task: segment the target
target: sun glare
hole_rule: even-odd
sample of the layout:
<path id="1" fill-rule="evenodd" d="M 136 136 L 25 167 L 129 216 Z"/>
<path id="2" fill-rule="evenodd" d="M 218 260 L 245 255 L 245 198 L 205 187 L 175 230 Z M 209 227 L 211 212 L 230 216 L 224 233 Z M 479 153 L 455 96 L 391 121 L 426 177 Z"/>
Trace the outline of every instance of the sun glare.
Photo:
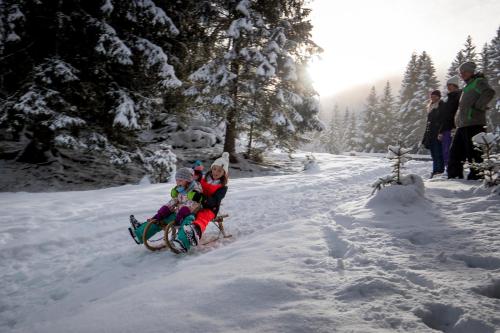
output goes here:
<path id="1" fill-rule="evenodd" d="M 344 63 L 342 65 L 338 66 L 336 62 L 326 59 L 316 59 L 309 64 L 309 71 L 315 90 L 322 96 L 326 96 L 333 95 L 348 89 L 357 85 L 365 83 L 366 81 L 374 78 L 367 74 L 366 72 L 363 74 L 353 71 L 354 64 Z"/>

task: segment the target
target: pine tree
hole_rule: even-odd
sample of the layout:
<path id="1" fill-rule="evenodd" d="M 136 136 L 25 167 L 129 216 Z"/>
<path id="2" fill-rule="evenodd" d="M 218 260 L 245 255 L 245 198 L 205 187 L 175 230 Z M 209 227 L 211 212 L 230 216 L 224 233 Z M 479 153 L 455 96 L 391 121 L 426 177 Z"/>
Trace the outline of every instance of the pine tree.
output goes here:
<path id="1" fill-rule="evenodd" d="M 367 101 L 363 115 L 363 121 L 361 125 L 361 150 L 365 152 L 375 152 L 377 148 L 376 133 L 375 134 L 377 122 L 379 121 L 379 105 L 375 87 L 372 87 L 369 95 Z"/>
<path id="2" fill-rule="evenodd" d="M 458 69 L 461 64 L 465 62 L 471 62 L 478 63 L 478 58 L 476 52 L 476 46 L 473 44 L 471 36 L 469 35 L 466 40 L 463 47 L 457 54 L 448 71 L 447 78 L 448 79 L 458 74 Z"/>
<path id="3" fill-rule="evenodd" d="M 180 33 L 172 19 L 159 7 L 151 1 L 131 1 L 95 3 L 66 0 L 54 1 L 43 1 L 33 2 L 20 2 L 17 8 L 24 24 L 19 24 L 18 40 L 12 48 L 8 45 L 2 50 L 10 52 L 7 58 L 23 64 L 15 77 L 9 73 L 2 73 L 0 90 L 6 97 L 6 102 L 1 107 L 0 127 L 6 128 L 12 139 L 20 140 L 19 135 L 23 133 L 31 138 L 31 146 L 36 141 L 42 142 L 46 151 L 64 148 L 105 153 L 112 163 L 128 163 L 140 144 L 137 138 L 141 130 L 149 128 L 153 119 L 162 109 L 163 98 L 181 85 L 170 62 L 173 48 L 170 42 Z"/>
<path id="4" fill-rule="evenodd" d="M 461 64 L 465 62 L 465 58 L 463 52 L 461 51 L 459 51 L 456 56 L 449 68 L 448 71 L 446 79 L 447 78 L 448 79 L 454 76 L 458 75 L 458 69 Z"/>
<path id="5" fill-rule="evenodd" d="M 337 154 L 342 151 L 341 142 L 340 143 L 342 133 L 341 132 L 341 120 L 339 107 L 336 103 L 332 111 L 331 117 L 326 130 L 323 133 L 321 137 L 321 142 L 324 147 L 326 151 L 332 154 Z"/>
<path id="6" fill-rule="evenodd" d="M 487 77 L 490 77 L 491 66 L 490 55 L 490 45 L 487 44 L 489 43 L 485 43 L 483 47 L 482 51 L 480 55 L 479 70 L 482 73 Z"/>
<path id="7" fill-rule="evenodd" d="M 384 90 L 382 98 L 380 100 L 380 114 L 379 121 L 377 125 L 378 128 L 376 132 L 380 143 L 378 144 L 377 151 L 380 152 L 385 151 L 386 147 L 397 142 L 398 136 L 398 129 L 396 109 L 396 104 L 395 99 L 392 94 L 392 90 L 389 82 L 387 82 Z"/>
<path id="8" fill-rule="evenodd" d="M 357 125 L 356 116 L 354 112 L 350 112 L 348 117 L 349 117 L 346 122 L 345 127 L 346 128 L 344 138 L 345 136 L 345 147 L 344 151 L 357 151 L 359 146 L 358 133 Z"/>
<path id="9" fill-rule="evenodd" d="M 424 51 L 418 58 L 416 70 L 418 81 L 412 98 L 406 101 L 401 105 L 399 117 L 401 132 L 400 138 L 404 145 L 416 153 L 425 130 L 426 122 L 426 109 L 430 92 L 438 87 L 438 82 L 435 73 L 435 69 L 432 60 L 428 54 Z"/>
<path id="10" fill-rule="evenodd" d="M 350 120 L 350 115 L 351 113 L 347 105 L 344 111 L 344 114 L 340 123 L 339 138 L 339 145 L 342 152 L 348 151 L 350 149 L 348 143 L 349 139 L 348 135 L 350 134 L 348 132 Z"/>
<path id="11" fill-rule="evenodd" d="M 400 90 L 400 96 L 399 101 L 401 105 L 404 104 L 413 98 L 415 93 L 417 89 L 418 75 L 418 55 L 415 53 L 413 53 L 405 71 Z"/>
<path id="12" fill-rule="evenodd" d="M 227 51 L 214 54 L 207 62 L 193 73 L 190 78 L 194 85 L 185 92 L 196 98 L 196 102 L 206 108 L 210 107 L 215 116 L 226 123 L 226 132 L 224 150 L 229 152 L 234 162 L 235 156 L 235 139 L 242 130 L 252 131 L 256 127 L 269 130 L 277 141 L 286 148 L 290 148 L 296 144 L 298 138 L 296 134 L 309 130 L 322 128 L 318 116 L 319 108 L 311 82 L 307 77 L 305 66 L 311 55 L 320 49 L 308 38 L 312 27 L 307 20 L 310 10 L 303 8 L 304 1 L 276 3 L 272 2 L 258 3 L 243 0 L 241 1 L 217 2 L 221 13 L 230 13 L 214 18 L 220 22 L 220 33 L 216 42 L 221 45 L 227 45 Z"/>
<path id="13" fill-rule="evenodd" d="M 490 46 L 488 50 L 490 67 L 487 72 L 488 74 L 487 78 L 489 82 L 492 87 L 496 92 L 495 99 L 491 102 L 492 107 L 489 112 L 489 117 L 491 129 L 496 132 L 500 134 L 500 27 L 497 29 L 497 33 L 490 43 Z"/>
<path id="14" fill-rule="evenodd" d="M 467 62 L 473 62 L 478 63 L 476 51 L 476 46 L 473 44 L 471 36 L 469 35 L 466 40 L 464 47 L 462 50 L 464 57 L 464 61 Z"/>
<path id="15" fill-rule="evenodd" d="M 413 53 L 407 66 L 405 72 L 400 90 L 398 107 L 399 105 L 399 111 L 396 116 L 396 132 L 398 136 L 398 141 L 402 141 L 405 134 L 406 133 L 405 124 L 409 122 L 411 117 L 409 110 L 410 103 L 414 100 L 418 85 L 419 66 L 418 57 L 417 53 Z"/>
<path id="16" fill-rule="evenodd" d="M 429 93 L 433 90 L 437 89 L 439 83 L 435 74 L 436 71 L 431 58 L 424 50 L 419 59 L 419 72 L 417 86 L 417 91 L 422 90 L 427 98 Z"/>

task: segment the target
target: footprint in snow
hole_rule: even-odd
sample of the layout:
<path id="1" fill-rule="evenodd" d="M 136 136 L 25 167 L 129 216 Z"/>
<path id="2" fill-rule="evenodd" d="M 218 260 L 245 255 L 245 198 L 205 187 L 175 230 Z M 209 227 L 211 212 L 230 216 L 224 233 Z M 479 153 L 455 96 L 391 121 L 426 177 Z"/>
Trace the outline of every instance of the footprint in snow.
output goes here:
<path id="1" fill-rule="evenodd" d="M 473 291 L 480 295 L 495 299 L 500 299 L 500 280 L 493 280 L 491 283 L 485 286 L 482 286 L 474 288 Z"/>
<path id="2" fill-rule="evenodd" d="M 342 259 L 346 257 L 350 253 L 352 248 L 351 244 L 341 238 L 336 231 L 328 227 L 324 227 L 323 231 L 325 235 L 325 239 L 329 249 L 329 255 L 334 258 L 338 259 Z"/>
<path id="3" fill-rule="evenodd" d="M 472 268 L 479 268 L 489 270 L 495 270 L 500 268 L 500 258 L 494 257 L 489 257 L 475 256 L 460 254 L 456 254 L 451 257 L 454 259 L 462 261 L 466 264 L 467 267 Z"/>
<path id="4" fill-rule="evenodd" d="M 488 325 L 476 319 L 471 318 L 468 316 L 464 316 L 464 312 L 461 308 L 446 304 L 432 303 L 431 304 L 427 304 L 422 308 L 415 310 L 414 314 L 421 319 L 424 324 L 430 328 L 436 330 L 443 332 L 471 332 L 494 333 L 494 329 Z"/>

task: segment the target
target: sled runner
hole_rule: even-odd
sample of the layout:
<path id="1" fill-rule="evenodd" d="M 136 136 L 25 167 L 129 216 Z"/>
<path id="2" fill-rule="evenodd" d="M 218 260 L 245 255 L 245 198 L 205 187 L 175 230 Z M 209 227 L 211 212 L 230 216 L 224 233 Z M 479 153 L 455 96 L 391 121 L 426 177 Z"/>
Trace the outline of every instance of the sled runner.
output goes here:
<path id="1" fill-rule="evenodd" d="M 144 244 L 149 250 L 154 251 L 160 250 L 168 247 L 173 253 L 181 253 L 173 247 L 171 243 L 176 237 L 179 226 L 174 226 L 175 221 L 163 220 L 162 221 L 150 220 L 145 227 L 142 240 Z M 201 242 L 201 245 L 205 245 L 213 242 L 219 239 L 222 235 L 225 239 L 233 236 L 228 234 L 227 234 L 224 228 L 224 219 L 229 216 L 226 214 L 216 216 L 211 222 L 220 230 L 217 237 L 206 242 Z M 158 232 L 156 236 L 151 237 L 151 234 Z"/>

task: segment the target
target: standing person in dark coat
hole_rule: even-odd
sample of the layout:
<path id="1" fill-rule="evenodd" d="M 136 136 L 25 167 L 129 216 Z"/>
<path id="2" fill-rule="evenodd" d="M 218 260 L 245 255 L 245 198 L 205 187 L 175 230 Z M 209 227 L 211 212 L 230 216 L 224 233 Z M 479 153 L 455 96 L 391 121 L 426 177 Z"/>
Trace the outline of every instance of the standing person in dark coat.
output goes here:
<path id="1" fill-rule="evenodd" d="M 422 143 L 427 149 L 430 149 L 433 162 L 433 169 L 430 178 L 438 174 L 442 174 L 444 171 L 443 151 L 441 142 L 438 138 L 439 131 L 442 126 L 442 111 L 444 103 L 441 99 L 441 94 L 439 90 L 436 90 L 431 93 L 430 100 L 427 111 L 427 122 L 426 129 Z"/>
<path id="2" fill-rule="evenodd" d="M 476 64 L 472 62 L 465 62 L 459 68 L 460 75 L 467 85 L 463 88 L 460 100 L 458 110 L 455 116 L 455 123 L 457 130 L 453 139 L 450 151 L 450 156 L 448 168 L 448 178 L 464 178 L 463 171 L 463 165 L 466 160 L 470 162 L 482 162 L 481 152 L 474 149 L 472 141 L 472 137 L 485 130 L 486 122 L 486 112 L 488 108 L 488 104 L 493 98 L 495 91 L 491 88 L 483 74 L 476 72 Z M 479 179 L 480 177 L 475 169 L 471 169 L 467 179 L 472 180 Z"/>
<path id="3" fill-rule="evenodd" d="M 444 164 L 446 169 L 448 169 L 449 155 L 449 150 L 451 145 L 452 137 L 451 133 L 455 126 L 454 118 L 458 108 L 461 91 L 459 88 L 459 78 L 456 76 L 454 76 L 447 81 L 447 91 L 448 89 L 447 99 L 444 103 L 442 110 L 442 115 L 441 119 L 442 121 L 438 136 L 438 140 L 440 140 L 442 145 L 443 154 L 443 158 Z"/>

